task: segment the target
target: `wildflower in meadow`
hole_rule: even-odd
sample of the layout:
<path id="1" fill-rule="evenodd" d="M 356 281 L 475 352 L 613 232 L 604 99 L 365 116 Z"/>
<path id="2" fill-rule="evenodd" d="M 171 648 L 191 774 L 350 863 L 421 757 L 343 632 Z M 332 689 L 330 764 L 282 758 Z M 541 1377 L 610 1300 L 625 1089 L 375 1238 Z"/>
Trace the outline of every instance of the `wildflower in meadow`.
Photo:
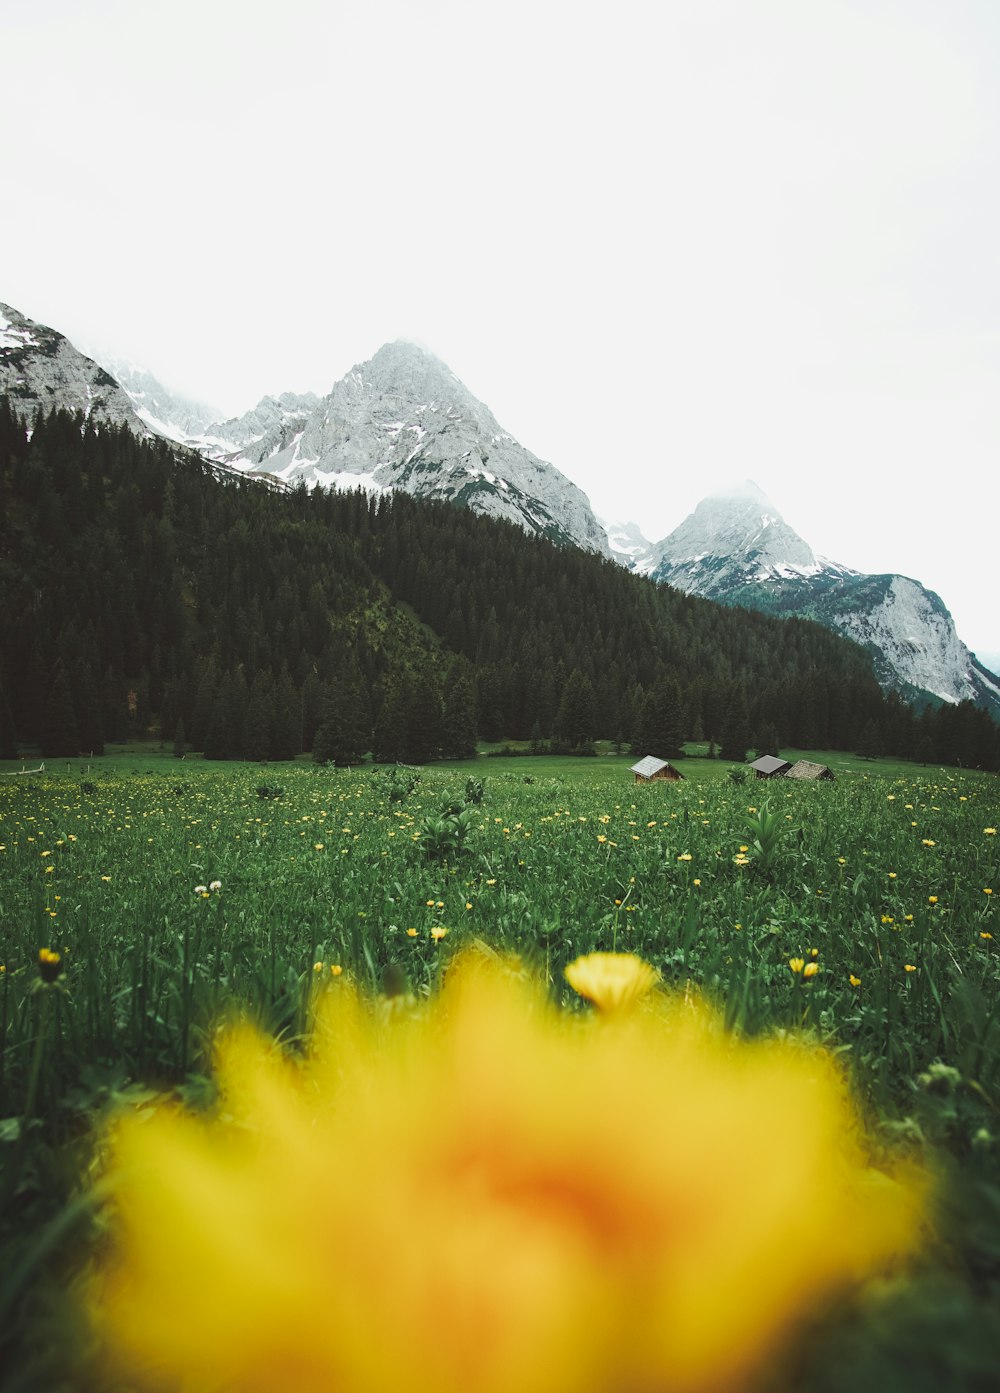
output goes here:
<path id="1" fill-rule="evenodd" d="M 805 959 L 798 957 L 789 960 L 788 965 L 792 973 L 796 975 L 802 974 L 805 966 Z"/>
<path id="2" fill-rule="evenodd" d="M 62 971 L 61 954 L 47 947 L 39 949 L 38 961 L 41 980 L 46 983 L 56 982 Z"/>
<path id="3" fill-rule="evenodd" d="M 628 1006 L 651 990 L 659 978 L 655 970 L 636 955 L 630 954 L 596 952 L 577 958 L 564 969 L 565 979 L 575 992 L 589 1000 L 602 1012 L 609 1013 Z"/>
<path id="4" fill-rule="evenodd" d="M 468 953 L 452 961 L 438 997 L 393 1013 L 369 1008 L 352 986 L 321 994 L 306 1055 L 294 1059 L 247 1027 L 222 1035 L 217 1050 L 218 1109 L 204 1117 L 164 1106 L 143 1119 L 124 1113 L 110 1136 L 109 1180 L 114 1196 L 107 1255 L 92 1284 L 91 1303 L 97 1334 L 112 1352 L 110 1377 L 137 1389 L 226 1389 L 228 1393 L 412 1390 L 419 1393 L 609 1393 L 626 1388 L 708 1393 L 745 1389 L 795 1330 L 843 1292 L 912 1252 L 920 1241 L 925 1180 L 913 1170 L 869 1167 L 863 1129 L 839 1066 L 826 1051 L 793 1038 L 736 1042 L 708 1007 L 655 992 L 632 1011 L 586 1018 L 552 1009 L 543 990 L 497 956 Z"/>

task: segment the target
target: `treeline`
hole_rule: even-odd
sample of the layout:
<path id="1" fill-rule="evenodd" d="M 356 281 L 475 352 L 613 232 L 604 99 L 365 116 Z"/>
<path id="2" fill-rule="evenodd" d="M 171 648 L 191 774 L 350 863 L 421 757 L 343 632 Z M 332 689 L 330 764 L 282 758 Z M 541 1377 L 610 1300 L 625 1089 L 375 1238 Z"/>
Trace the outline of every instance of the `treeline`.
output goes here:
<path id="1" fill-rule="evenodd" d="M 514 525 L 408 496 L 278 490 L 224 473 L 180 448 L 56 412 L 25 425 L 0 398 L 0 604 L 0 755 L 31 745 L 47 756 L 102 750 L 104 742 L 151 735 L 217 758 L 281 759 L 309 750 L 319 759 L 423 761 L 472 754 L 477 738 L 531 740 L 537 748 L 585 749 L 598 737 L 669 757 L 688 739 L 713 740 L 722 758 L 740 760 L 747 749 L 836 748 L 998 768 L 998 728 L 972 704 L 919 713 L 895 696 L 882 694 L 863 650 L 815 624 L 724 608 L 628 574 L 612 562 L 528 536 Z"/>

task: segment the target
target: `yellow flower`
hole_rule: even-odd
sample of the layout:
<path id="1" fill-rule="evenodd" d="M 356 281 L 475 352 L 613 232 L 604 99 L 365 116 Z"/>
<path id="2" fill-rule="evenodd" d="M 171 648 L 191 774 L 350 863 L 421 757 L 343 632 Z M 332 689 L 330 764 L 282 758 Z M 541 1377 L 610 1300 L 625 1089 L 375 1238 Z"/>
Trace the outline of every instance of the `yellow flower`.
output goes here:
<path id="1" fill-rule="evenodd" d="M 607 840 L 607 837 L 602 834 L 597 836 L 596 840 L 600 843 L 604 844 Z"/>
<path id="2" fill-rule="evenodd" d="M 682 853 L 677 856 L 678 861 L 690 862 L 692 859 L 692 855 L 689 853 Z"/>
<path id="3" fill-rule="evenodd" d="M 43 982 L 50 983 L 55 982 L 62 971 L 61 956 L 58 952 L 46 947 L 39 949 L 38 959 L 40 976 Z"/>
<path id="4" fill-rule="evenodd" d="M 932 847 L 936 845 L 935 841 L 930 839 L 923 839 L 921 844 L 927 847 Z"/>
<path id="5" fill-rule="evenodd" d="M 439 942 L 448 934 L 448 929 L 443 926 L 433 926 L 430 930 L 430 936 L 435 942 Z"/>
<path id="6" fill-rule="evenodd" d="M 114 1378 L 130 1387 L 250 1390 L 432 1390 L 436 1393 L 590 1393 L 659 1388 L 707 1393 L 744 1388 L 770 1365 L 780 1344 L 834 1299 L 912 1252 L 919 1242 L 925 1180 L 916 1171 L 869 1169 L 863 1127 L 838 1064 L 826 1051 L 794 1040 L 737 1042 L 707 1008 L 679 998 L 627 1016 L 614 1029 L 551 1010 L 542 992 L 501 959 L 480 953 L 455 960 L 438 998 L 403 1012 L 370 1011 L 350 986 L 322 995 L 306 1057 L 296 1060 L 244 1027 L 221 1038 L 216 1058 L 221 1105 L 205 1118 L 162 1106 L 142 1120 L 125 1112 L 111 1136 L 112 1229 L 90 1296 L 99 1337 L 114 1354 Z M 799 1199 L 810 1196 L 807 1224 Z"/>
<path id="7" fill-rule="evenodd" d="M 797 957 L 789 960 L 788 965 L 793 974 L 802 974 L 805 964 L 805 959 Z"/>
<path id="8" fill-rule="evenodd" d="M 983 931 L 985 932 L 980 932 L 980 938 L 986 940 L 992 940 L 992 933 Z"/>
<path id="9" fill-rule="evenodd" d="M 935 895 L 929 895 L 928 898 L 928 903 L 931 905 L 935 905 L 938 901 L 938 897 Z"/>
<path id="10" fill-rule="evenodd" d="M 983 829 L 985 835 L 991 836 L 996 835 L 997 829 L 994 827 L 987 827 Z"/>
<path id="11" fill-rule="evenodd" d="M 811 961 L 806 963 L 803 969 L 803 978 L 810 978 L 816 975 L 820 970 L 820 966 L 816 961 Z"/>
<path id="12" fill-rule="evenodd" d="M 576 959 L 565 968 L 564 976 L 575 992 L 589 1000 L 601 1011 L 607 1013 L 619 1010 L 646 995 L 658 981 L 658 975 L 652 967 L 634 954 L 595 952 Z"/>
<path id="13" fill-rule="evenodd" d="M 917 971 L 916 965 L 910 964 L 904 964 L 904 968 L 905 972 L 910 973 Z"/>
<path id="14" fill-rule="evenodd" d="M 406 929 L 406 936 L 413 938 L 418 937 L 418 930 L 414 927 L 410 927 Z"/>
<path id="15" fill-rule="evenodd" d="M 861 986 L 861 979 L 853 974 L 850 974 L 849 979 L 851 985 L 856 988 Z"/>
<path id="16" fill-rule="evenodd" d="M 992 895 L 993 891 L 991 887 L 984 887 L 983 892 L 985 895 L 990 896 Z"/>

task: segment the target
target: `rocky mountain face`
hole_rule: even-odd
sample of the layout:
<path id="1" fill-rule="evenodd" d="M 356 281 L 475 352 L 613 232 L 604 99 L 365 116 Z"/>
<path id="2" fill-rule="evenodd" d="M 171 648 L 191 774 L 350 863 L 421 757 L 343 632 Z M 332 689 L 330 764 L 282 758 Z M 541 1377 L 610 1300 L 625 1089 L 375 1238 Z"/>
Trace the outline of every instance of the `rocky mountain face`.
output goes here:
<path id="1" fill-rule="evenodd" d="M 484 515 L 511 520 L 532 533 L 608 555 L 608 543 L 584 493 L 554 467 L 520 445 L 440 360 L 415 344 L 399 341 L 384 345 L 370 360 L 355 367 L 324 397 L 286 395 L 266 398 L 245 417 L 211 426 L 202 436 L 189 442 L 227 466 L 272 474 L 287 482 L 345 488 L 401 489 L 417 496 L 454 501 Z"/>
<path id="2" fill-rule="evenodd" d="M 95 350 L 90 355 L 95 361 L 100 363 L 124 390 L 137 416 L 151 431 L 168 439 L 183 443 L 205 430 L 208 425 L 218 418 L 219 412 L 214 408 L 188 399 L 163 386 L 152 374 L 142 367 Z"/>
<path id="3" fill-rule="evenodd" d="M 507 519 L 554 541 L 609 555 L 607 539 L 584 493 L 558 470 L 520 445 L 438 358 L 414 344 L 400 341 L 384 345 L 370 360 L 355 367 L 325 396 L 289 393 L 266 397 L 251 411 L 233 420 L 213 421 L 211 409 L 173 394 L 142 368 L 105 356 L 106 368 L 77 350 L 62 334 L 31 321 L 11 307 L 0 305 L 0 389 L 32 415 L 36 409 L 58 407 L 109 422 L 124 422 L 139 434 L 154 433 L 194 449 L 216 465 L 284 484 L 376 490 L 402 489 L 417 496 L 454 501 L 484 515 Z"/>
<path id="4" fill-rule="evenodd" d="M 757 486 L 749 482 L 736 491 L 705 499 L 669 536 L 638 556 L 632 567 L 688 593 L 781 616 L 810 618 L 855 640 L 871 653 L 879 682 L 910 697 L 931 697 L 950 703 L 971 699 L 1000 718 L 1000 681 L 979 663 L 957 636 L 951 615 L 940 598 L 913 579 L 898 575 L 865 575 L 818 556 L 789 526 Z"/>
<path id="5" fill-rule="evenodd" d="M 127 424 L 139 435 L 146 432 L 129 397 L 112 375 L 92 359 L 80 352 L 61 333 L 27 318 L 10 306 L 0 303 L 0 393 L 7 394 L 23 414 L 31 418 L 40 406 L 46 412 L 54 408 L 77 412 L 102 423 Z"/>

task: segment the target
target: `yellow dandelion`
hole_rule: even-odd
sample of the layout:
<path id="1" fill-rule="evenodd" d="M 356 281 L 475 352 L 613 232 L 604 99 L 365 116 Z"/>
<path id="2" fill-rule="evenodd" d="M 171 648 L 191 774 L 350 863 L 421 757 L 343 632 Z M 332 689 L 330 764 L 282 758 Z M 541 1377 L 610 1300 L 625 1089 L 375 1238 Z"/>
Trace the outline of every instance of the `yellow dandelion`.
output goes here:
<path id="1" fill-rule="evenodd" d="M 814 977 L 820 970 L 820 964 L 815 961 L 808 961 L 803 968 L 803 978 L 809 978 Z"/>
<path id="2" fill-rule="evenodd" d="M 544 991 L 495 955 L 477 951 L 453 962 L 439 996 L 403 1013 L 371 1009 L 350 986 L 322 994 L 305 1051 L 298 1059 L 244 1027 L 219 1040 L 216 1071 L 222 1106 L 204 1118 L 166 1106 L 143 1118 L 124 1112 L 110 1135 L 107 1158 L 115 1205 L 88 1297 L 100 1343 L 113 1355 L 108 1386 L 252 1389 L 391 1389 L 417 1385 L 443 1393 L 596 1393 L 615 1388 L 673 1388 L 695 1393 L 747 1387 L 768 1370 L 787 1338 L 865 1279 L 894 1269 L 920 1242 L 927 1181 L 913 1168 L 869 1169 L 865 1129 L 838 1061 L 817 1046 L 786 1040 L 735 1041 L 715 1014 L 692 999 L 664 999 L 609 1028 L 549 1009 Z M 806 1224 L 794 1196 L 814 1195 Z"/>
<path id="3" fill-rule="evenodd" d="M 916 965 L 910 964 L 904 964 L 904 968 L 905 972 L 910 973 L 917 971 Z"/>
<path id="4" fill-rule="evenodd" d="M 930 905 L 934 905 L 938 903 L 938 897 L 935 895 L 928 895 L 928 902 Z"/>
<path id="5" fill-rule="evenodd" d="M 601 1011 L 607 1013 L 619 1010 L 646 995 L 658 981 L 658 975 L 651 966 L 635 955 L 603 952 L 597 952 L 577 958 L 564 969 L 564 976 L 575 992 L 589 1000 Z"/>
<path id="6" fill-rule="evenodd" d="M 61 956 L 58 952 L 46 947 L 39 949 L 38 957 L 39 971 L 42 981 L 48 983 L 56 981 L 62 971 Z"/>
<path id="7" fill-rule="evenodd" d="M 805 960 L 800 957 L 789 959 L 788 964 L 789 968 L 794 975 L 802 974 L 805 966 Z"/>
<path id="8" fill-rule="evenodd" d="M 993 936 L 990 932 L 984 931 L 979 933 L 980 938 L 986 940 L 991 940 Z"/>
<path id="9" fill-rule="evenodd" d="M 849 979 L 851 986 L 856 988 L 861 986 L 861 979 L 853 974 L 850 974 Z"/>
<path id="10" fill-rule="evenodd" d="M 443 926 L 433 926 L 430 930 L 430 936 L 435 942 L 439 942 L 448 934 L 448 929 Z"/>

